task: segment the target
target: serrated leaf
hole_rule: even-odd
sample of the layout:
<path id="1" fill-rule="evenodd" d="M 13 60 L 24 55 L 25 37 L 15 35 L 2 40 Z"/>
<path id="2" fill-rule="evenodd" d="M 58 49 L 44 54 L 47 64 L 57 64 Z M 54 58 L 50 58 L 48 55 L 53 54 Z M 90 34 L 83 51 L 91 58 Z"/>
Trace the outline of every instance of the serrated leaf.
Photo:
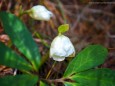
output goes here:
<path id="1" fill-rule="evenodd" d="M 17 75 L 15 76 L 8 76 L 0 78 L 0 85 L 3 86 L 35 86 L 36 82 L 37 84 L 38 78 L 36 76 L 28 75 Z"/>
<path id="2" fill-rule="evenodd" d="M 32 68 L 30 64 L 24 59 L 17 54 L 9 48 L 4 45 L 4 44 L 0 42 L 0 65 L 5 65 L 9 67 L 15 68 L 21 70 L 28 70 L 26 71 L 31 70 L 32 70 Z"/>
<path id="3" fill-rule="evenodd" d="M 79 53 L 78 54 L 69 64 L 64 74 L 64 77 L 66 77 L 70 76 L 75 73 L 86 70 L 92 68 L 93 68 L 103 63 L 104 63 L 104 62 L 107 57 L 108 52 L 107 49 L 100 45 L 90 45 L 88 46 L 83 50 Z"/>
<path id="4" fill-rule="evenodd" d="M 17 17 L 14 15 L 10 13 L 4 12 L 0 12 L 0 18 L 1 20 L 6 33 L 8 34 L 14 44 L 19 50 L 19 51 L 25 55 L 28 60 L 29 60 L 36 71 L 37 71 L 40 65 L 40 54 L 38 50 L 38 47 L 34 41 L 30 33 L 27 29 L 27 28 L 23 22 Z"/>
<path id="5" fill-rule="evenodd" d="M 60 25 L 58 28 L 58 32 L 60 33 L 63 33 L 69 30 L 69 24 L 62 24 L 64 25 Z"/>
<path id="6" fill-rule="evenodd" d="M 78 73 L 70 77 L 70 79 L 77 81 L 76 82 L 76 83 L 80 83 L 80 86 L 115 86 L 115 71 L 114 70 L 106 69 L 92 69 L 90 70 Z"/>

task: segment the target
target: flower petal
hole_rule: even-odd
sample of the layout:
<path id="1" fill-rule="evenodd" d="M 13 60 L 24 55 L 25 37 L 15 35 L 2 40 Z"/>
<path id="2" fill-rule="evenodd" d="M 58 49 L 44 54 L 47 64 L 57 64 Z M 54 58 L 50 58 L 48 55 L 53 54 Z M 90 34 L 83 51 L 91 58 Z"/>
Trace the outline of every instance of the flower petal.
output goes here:
<path id="1" fill-rule="evenodd" d="M 53 60 L 58 61 L 62 61 L 66 58 L 63 57 L 62 59 L 61 57 L 59 58 L 53 57 Z"/>
<path id="2" fill-rule="evenodd" d="M 58 61 L 62 61 L 66 58 L 64 57 L 68 57 L 72 55 L 73 56 L 72 54 L 75 54 L 75 50 L 74 47 L 69 38 L 63 35 L 58 35 L 60 36 L 55 37 L 52 43 L 51 42 L 50 53 L 50 58 L 51 56 L 54 60 Z"/>
<path id="3" fill-rule="evenodd" d="M 38 5 L 33 7 L 29 10 L 32 11 L 28 14 L 34 19 L 39 20 L 46 20 L 46 21 L 50 20 L 50 19 L 53 15 L 53 13 L 47 10 L 44 6 L 40 5 Z"/>

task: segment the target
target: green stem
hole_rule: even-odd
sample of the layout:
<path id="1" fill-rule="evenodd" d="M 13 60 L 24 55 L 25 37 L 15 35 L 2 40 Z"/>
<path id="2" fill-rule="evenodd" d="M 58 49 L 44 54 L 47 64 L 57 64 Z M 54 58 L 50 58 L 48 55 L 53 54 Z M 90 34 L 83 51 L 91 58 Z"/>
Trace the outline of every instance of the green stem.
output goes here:
<path id="1" fill-rule="evenodd" d="M 22 15 L 32 13 L 32 10 L 28 10 L 24 11 L 23 12 L 22 7 L 20 7 L 19 17 L 24 16 Z"/>
<path id="2" fill-rule="evenodd" d="M 52 70 L 54 67 L 56 63 L 56 60 L 53 64 L 46 77 L 46 79 L 48 79 L 50 75 Z"/>
<path id="3" fill-rule="evenodd" d="M 59 32 L 58 34 L 59 36 L 63 34 Z"/>
<path id="4" fill-rule="evenodd" d="M 41 41 L 43 45 L 44 45 L 48 48 L 50 48 L 50 47 L 44 40 L 40 35 L 38 32 L 34 32 L 34 35 L 38 37 Z"/>

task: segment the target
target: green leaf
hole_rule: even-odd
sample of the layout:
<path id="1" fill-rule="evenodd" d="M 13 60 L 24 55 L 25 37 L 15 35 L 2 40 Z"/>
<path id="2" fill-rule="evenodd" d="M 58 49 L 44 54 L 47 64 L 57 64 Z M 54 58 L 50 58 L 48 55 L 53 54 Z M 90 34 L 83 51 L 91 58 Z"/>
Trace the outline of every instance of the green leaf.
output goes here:
<path id="1" fill-rule="evenodd" d="M 36 76 L 28 75 L 17 75 L 15 76 L 8 76 L 0 78 L 0 85 L 3 86 L 35 86 L 36 82 L 37 84 L 38 78 Z"/>
<path id="2" fill-rule="evenodd" d="M 90 70 L 78 73 L 70 77 L 70 79 L 77 81 L 76 82 L 76 83 L 80 83 L 80 86 L 115 86 L 115 71 L 108 69 L 92 69 Z"/>
<path id="3" fill-rule="evenodd" d="M 58 28 L 58 32 L 60 33 L 63 33 L 69 30 L 69 24 L 62 24 L 64 25 L 60 25 Z"/>
<path id="4" fill-rule="evenodd" d="M 19 50 L 19 51 L 25 55 L 26 57 L 31 63 L 35 70 L 39 70 L 38 69 L 40 65 L 40 54 L 38 48 L 38 47 L 34 41 L 30 33 L 27 29 L 27 28 L 23 22 L 17 17 L 14 15 L 10 13 L 4 12 L 0 12 L 0 18 L 3 24 L 3 26 L 5 30 L 5 31 L 9 36 L 14 44 Z"/>
<path id="5" fill-rule="evenodd" d="M 23 70 L 32 70 L 32 68 L 30 64 L 24 59 L 17 54 L 9 48 L 4 45 L 4 44 L 0 42 L 0 65 L 6 65 L 6 66 L 18 69 Z"/>
<path id="6" fill-rule="evenodd" d="M 64 74 L 64 77 L 66 77 L 70 76 L 75 73 L 86 70 L 92 68 L 93 68 L 103 63 L 104 63 L 104 62 L 107 57 L 108 52 L 107 49 L 100 45 L 90 45 L 88 46 L 77 55 L 69 64 Z"/>
<path id="7" fill-rule="evenodd" d="M 71 82 L 64 82 L 64 85 L 67 86 L 81 86 L 77 83 Z"/>
<path id="8" fill-rule="evenodd" d="M 42 81 L 40 81 L 40 86 L 49 86 L 49 85 Z"/>

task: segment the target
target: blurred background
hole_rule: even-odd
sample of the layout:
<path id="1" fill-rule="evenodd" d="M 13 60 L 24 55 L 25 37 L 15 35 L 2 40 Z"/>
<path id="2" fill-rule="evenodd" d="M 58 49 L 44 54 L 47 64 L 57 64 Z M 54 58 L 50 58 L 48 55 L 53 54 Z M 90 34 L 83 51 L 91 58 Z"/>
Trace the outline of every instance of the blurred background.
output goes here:
<path id="1" fill-rule="evenodd" d="M 34 39 L 37 44 L 38 44 L 39 48 L 42 58 L 44 64 L 40 70 L 40 73 L 41 77 L 45 77 L 47 73 L 50 69 L 54 61 L 50 58 L 49 60 L 49 48 L 52 41 L 54 37 L 58 35 L 57 29 L 59 25 L 66 23 L 70 25 L 70 30 L 64 35 L 68 36 L 74 45 L 76 50 L 76 54 L 85 47 L 90 44 L 100 44 L 104 46 L 108 49 L 109 53 L 108 58 L 104 64 L 99 66 L 99 67 L 115 69 L 115 4 L 114 0 L 66 0 L 0 0 L 0 11 L 5 11 L 10 12 L 16 15 L 17 16 L 19 16 L 20 12 L 20 10 L 27 10 L 36 5 L 43 5 L 54 14 L 50 21 L 40 21 L 34 20 L 27 15 L 26 14 L 21 17 L 21 19 L 27 26 L 29 31 L 31 32 Z M 54 77 L 59 78 L 64 72 L 67 66 L 67 65 L 72 58 L 71 59 L 67 59 L 63 62 L 61 62 L 57 63 L 53 70 L 50 77 L 54 78 L 53 76 L 56 72 L 60 74 Z M 1 41 L 7 44 L 9 43 L 10 39 L 4 31 L 2 25 L 0 25 L 0 41 Z M 0 68 L 0 76 L 2 76 L 14 73 L 14 69 L 9 68 L 5 66 L 1 65 Z M 16 48 L 12 46 L 10 46 L 14 49 Z M 19 27 L 15 28 L 18 29 L 18 28 Z M 17 72 L 21 73 L 18 71 L 17 71 Z"/>

